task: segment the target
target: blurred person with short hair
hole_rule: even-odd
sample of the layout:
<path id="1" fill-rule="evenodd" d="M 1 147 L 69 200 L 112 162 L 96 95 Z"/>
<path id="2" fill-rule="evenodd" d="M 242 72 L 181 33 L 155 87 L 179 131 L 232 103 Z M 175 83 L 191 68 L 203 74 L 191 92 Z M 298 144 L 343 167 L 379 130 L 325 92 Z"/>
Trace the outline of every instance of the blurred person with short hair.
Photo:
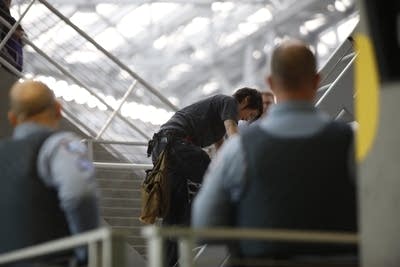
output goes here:
<path id="1" fill-rule="evenodd" d="M 50 89 L 43 83 L 36 81 L 29 80 L 13 84 L 10 93 L 10 109 L 8 115 L 9 120 L 14 128 L 13 137 L 0 141 L 0 171 L 1 175 L 0 198 L 0 212 L 2 216 L 0 223 L 0 254 L 90 230 L 99 227 L 98 191 L 94 174 L 94 167 L 88 156 L 85 145 L 81 143 L 81 138 L 70 132 L 56 131 L 61 117 L 61 106 Z M 85 262 L 87 258 L 86 248 L 78 248 L 76 252 L 77 259 L 81 262 Z M 25 265 L 12 265 L 15 266 L 37 266 L 30 262 Z"/>
<path id="2" fill-rule="evenodd" d="M 196 228 L 231 226 L 229 227 L 330 231 L 357 231 L 357 215 L 353 146 L 353 130 L 345 123 L 334 121 L 313 105 L 320 78 L 317 72 L 315 57 L 306 44 L 295 40 L 289 40 L 276 47 L 272 55 L 271 66 L 272 71 L 267 80 L 278 101 L 259 122 L 249 126 L 240 135 L 230 139 L 212 162 L 204 179 L 204 184 L 194 201 L 192 215 L 192 225 Z M 242 241 L 229 248 L 232 256 L 240 261 L 250 260 L 250 265 L 238 263 L 239 266 L 251 266 L 270 259 L 312 259 L 324 259 L 329 261 L 329 256 L 333 261 L 350 260 L 350 266 L 356 266 L 357 248 L 352 245 L 330 245 L 302 243 Z"/>

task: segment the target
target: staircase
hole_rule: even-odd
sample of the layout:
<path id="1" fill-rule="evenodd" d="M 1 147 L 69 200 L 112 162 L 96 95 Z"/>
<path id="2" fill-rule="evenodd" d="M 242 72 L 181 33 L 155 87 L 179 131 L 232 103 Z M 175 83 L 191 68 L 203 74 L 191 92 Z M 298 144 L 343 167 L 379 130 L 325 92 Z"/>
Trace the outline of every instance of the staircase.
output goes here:
<path id="1" fill-rule="evenodd" d="M 127 235 L 127 241 L 130 246 L 143 256 L 146 254 L 145 247 L 145 240 L 141 237 L 140 228 L 143 226 L 139 220 L 141 204 L 140 197 L 140 186 L 144 173 L 143 171 L 135 171 L 127 169 L 96 168 L 96 175 L 97 180 L 101 193 L 101 216 L 112 228 L 124 231 Z M 93 156 L 95 162 L 121 163 L 121 159 L 114 156 L 106 148 L 99 144 L 93 144 Z M 130 162 L 125 160 L 126 164 Z"/>

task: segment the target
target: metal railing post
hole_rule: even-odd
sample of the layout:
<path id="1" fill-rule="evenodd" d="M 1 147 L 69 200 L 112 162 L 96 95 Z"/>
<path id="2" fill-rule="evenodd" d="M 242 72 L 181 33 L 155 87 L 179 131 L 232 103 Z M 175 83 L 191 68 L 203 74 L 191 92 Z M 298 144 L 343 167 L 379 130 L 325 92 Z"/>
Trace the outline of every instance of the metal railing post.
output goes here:
<path id="1" fill-rule="evenodd" d="M 99 254 L 99 247 L 97 242 L 92 242 L 88 244 L 88 267 L 100 267 Z"/>
<path id="2" fill-rule="evenodd" d="M 164 245 L 164 238 L 161 234 L 161 229 L 158 227 L 152 226 L 148 226 L 150 227 L 147 227 L 142 230 L 147 239 L 148 249 L 148 265 L 146 266 L 153 267 L 163 267 L 164 265 L 165 260 Z"/>
<path id="3" fill-rule="evenodd" d="M 88 139 L 83 141 L 86 141 L 88 154 L 89 160 L 93 162 L 94 158 L 94 154 L 93 143 L 92 139 Z"/>
<path id="4" fill-rule="evenodd" d="M 112 244 L 111 242 L 112 247 L 111 252 L 112 258 L 111 256 L 112 262 L 112 267 L 122 267 L 127 266 L 126 253 L 126 241 L 125 237 L 129 234 L 126 232 L 115 232 L 112 236 Z"/>
<path id="5" fill-rule="evenodd" d="M 194 244 L 193 237 L 189 235 L 185 236 L 184 236 L 179 239 L 179 266 L 190 267 L 195 267 L 194 257 L 193 256 L 193 252 Z"/>
<path id="6" fill-rule="evenodd" d="M 32 6 L 36 0 L 32 0 L 31 2 L 26 9 L 21 15 L 19 19 L 16 22 L 11 28 L 7 34 L 0 43 L 0 50 L 4 47 L 6 43 L 11 37 L 14 33 L 22 20 Z"/>
<path id="7" fill-rule="evenodd" d="M 95 140 L 99 140 L 103 134 L 107 129 L 111 123 L 112 121 L 119 112 L 126 100 L 137 84 L 137 81 L 134 81 L 130 86 L 120 101 L 119 105 L 117 106 L 113 112 L 109 117 L 104 125 L 98 134 L 95 138 Z"/>
<path id="8" fill-rule="evenodd" d="M 102 261 L 101 266 L 104 267 L 112 267 L 112 248 L 111 235 L 109 235 L 102 243 Z"/>

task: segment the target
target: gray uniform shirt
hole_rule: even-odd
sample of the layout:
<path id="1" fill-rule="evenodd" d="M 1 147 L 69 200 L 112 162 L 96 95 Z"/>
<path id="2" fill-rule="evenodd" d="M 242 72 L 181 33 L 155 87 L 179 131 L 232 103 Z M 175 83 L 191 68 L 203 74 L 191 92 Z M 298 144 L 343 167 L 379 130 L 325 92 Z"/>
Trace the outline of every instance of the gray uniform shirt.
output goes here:
<path id="1" fill-rule="evenodd" d="M 71 132 L 57 132 L 46 139 L 39 151 L 37 164 L 38 174 L 46 186 L 56 189 L 60 203 L 60 205 L 66 216 L 70 230 L 73 234 L 99 227 L 98 191 L 94 173 L 94 166 L 88 157 L 85 145 L 81 143 L 80 138 Z M 13 134 L 13 139 L 21 139 L 31 134 L 47 129 L 38 124 L 32 123 L 25 123 L 16 127 Z"/>
<path id="2" fill-rule="evenodd" d="M 243 149 L 239 136 L 234 136 L 226 142 L 212 162 L 205 176 L 203 185 L 194 202 L 192 212 L 192 224 L 196 227 L 206 227 L 226 225 L 230 225 L 229 216 L 232 204 L 238 197 L 242 190 L 244 183 L 244 171 L 245 162 Z M 303 137 L 310 136 L 316 133 L 324 127 L 330 122 L 330 118 L 325 114 L 317 110 L 312 104 L 307 102 L 293 101 L 275 105 L 271 108 L 267 117 L 263 117 L 257 122 L 261 127 L 270 133 L 282 137 Z M 352 151 L 349 152 L 349 162 L 351 168 L 353 162 L 353 158 Z"/>
<path id="3" fill-rule="evenodd" d="M 216 95 L 192 104 L 176 112 L 171 118 L 171 119 L 161 126 L 161 130 L 174 129 L 180 132 L 188 137 L 195 146 L 206 147 L 220 141 L 226 133 L 224 121 L 231 120 L 237 122 L 238 118 L 238 103 L 233 97 L 224 95 Z"/>

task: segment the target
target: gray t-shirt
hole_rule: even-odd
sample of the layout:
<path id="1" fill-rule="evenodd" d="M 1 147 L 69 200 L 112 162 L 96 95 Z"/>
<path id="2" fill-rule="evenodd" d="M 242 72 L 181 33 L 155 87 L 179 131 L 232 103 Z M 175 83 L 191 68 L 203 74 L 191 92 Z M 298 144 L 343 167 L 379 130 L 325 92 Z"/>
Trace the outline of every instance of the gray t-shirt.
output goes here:
<path id="1" fill-rule="evenodd" d="M 238 102 L 233 97 L 224 95 L 216 95 L 200 101 L 186 107 L 176 112 L 168 122 L 161 126 L 161 130 L 172 129 L 176 130 L 189 137 L 194 144 L 203 147 L 208 146 L 222 139 L 226 132 L 224 124 L 224 120 L 229 120 L 238 121 Z"/>

